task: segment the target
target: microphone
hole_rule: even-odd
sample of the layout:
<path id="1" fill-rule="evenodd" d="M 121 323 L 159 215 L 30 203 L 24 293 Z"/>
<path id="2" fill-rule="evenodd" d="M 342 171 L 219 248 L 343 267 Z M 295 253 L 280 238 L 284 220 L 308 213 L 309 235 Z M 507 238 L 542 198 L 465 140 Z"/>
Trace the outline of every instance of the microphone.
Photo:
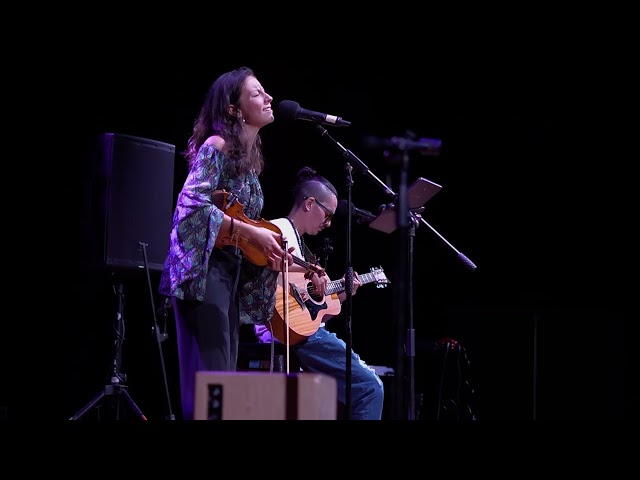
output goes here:
<path id="1" fill-rule="evenodd" d="M 371 136 L 365 136 L 362 140 L 365 148 L 376 149 L 380 148 L 385 149 L 410 150 L 418 150 L 420 154 L 427 156 L 435 156 L 439 155 L 442 142 L 440 139 L 436 139 L 422 138 L 415 140 L 411 138 L 400 137 L 382 138 Z"/>
<path id="2" fill-rule="evenodd" d="M 371 212 L 357 208 L 352 205 L 352 216 L 356 219 L 357 223 L 367 225 L 377 218 L 377 216 Z M 341 216 L 347 216 L 349 209 L 349 201 L 344 199 L 340 200 L 336 212 Z"/>
<path id="3" fill-rule="evenodd" d="M 310 121 L 315 123 L 319 123 L 332 126 L 338 126 L 345 127 L 350 126 L 351 122 L 344 120 L 340 117 L 335 116 L 309 110 L 301 108 L 297 102 L 289 100 L 282 100 L 277 107 L 278 114 L 282 115 L 282 117 L 289 121 L 300 120 Z"/>

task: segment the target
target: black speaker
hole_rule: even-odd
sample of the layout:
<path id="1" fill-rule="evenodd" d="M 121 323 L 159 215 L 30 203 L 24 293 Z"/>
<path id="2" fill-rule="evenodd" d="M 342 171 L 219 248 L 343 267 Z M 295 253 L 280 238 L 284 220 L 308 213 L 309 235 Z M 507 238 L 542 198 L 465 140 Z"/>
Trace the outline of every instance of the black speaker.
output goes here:
<path id="1" fill-rule="evenodd" d="M 105 133 L 98 136 L 93 147 L 96 160 L 95 176 L 91 186 L 97 209 L 97 229 L 93 234 L 96 240 L 101 239 L 100 260 L 105 267 L 121 270 L 145 267 L 145 250 L 148 269 L 161 271 L 168 249 L 174 202 L 174 178 L 175 146 L 170 144 L 144 138 L 114 133 Z"/>

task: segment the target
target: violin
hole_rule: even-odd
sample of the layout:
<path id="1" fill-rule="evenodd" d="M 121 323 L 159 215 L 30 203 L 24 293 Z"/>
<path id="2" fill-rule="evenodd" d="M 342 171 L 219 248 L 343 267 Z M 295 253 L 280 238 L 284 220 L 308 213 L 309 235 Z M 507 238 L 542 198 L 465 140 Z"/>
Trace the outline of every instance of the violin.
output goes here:
<path id="1" fill-rule="evenodd" d="M 255 220 L 248 218 L 244 212 L 244 207 L 235 194 L 222 190 L 216 190 L 213 195 L 213 203 L 226 214 L 236 220 L 261 228 L 265 228 L 279 234 L 278 242 L 282 247 L 282 232 L 278 226 L 267 220 L 260 218 Z M 232 236 L 228 231 L 219 231 L 215 244 L 215 248 L 222 248 L 229 245 L 234 246 L 242 250 L 244 257 L 253 264 L 259 266 L 266 266 L 268 262 L 267 257 L 253 244 L 247 238 L 237 235 Z M 325 275 L 324 269 L 317 265 L 311 264 L 300 258 L 293 256 L 294 263 L 320 275 Z"/>

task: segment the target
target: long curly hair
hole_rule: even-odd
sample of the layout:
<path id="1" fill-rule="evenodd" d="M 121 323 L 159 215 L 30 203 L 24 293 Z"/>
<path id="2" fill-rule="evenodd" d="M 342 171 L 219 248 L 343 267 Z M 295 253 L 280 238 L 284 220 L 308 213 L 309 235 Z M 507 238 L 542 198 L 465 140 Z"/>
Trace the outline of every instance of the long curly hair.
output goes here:
<path id="1" fill-rule="evenodd" d="M 243 85 L 246 79 L 251 76 L 255 77 L 253 70 L 248 67 L 241 67 L 222 74 L 212 83 L 200 112 L 194 123 L 192 134 L 188 141 L 188 148 L 183 154 L 191 168 L 201 145 L 212 135 L 218 135 L 225 140 L 225 154 L 230 161 L 225 162 L 225 171 L 232 176 L 241 175 L 253 170 L 259 175 L 265 166 L 262 151 L 262 142 L 259 134 L 251 144 L 244 134 L 244 127 L 241 119 L 229 113 L 229 105 L 238 106 Z"/>

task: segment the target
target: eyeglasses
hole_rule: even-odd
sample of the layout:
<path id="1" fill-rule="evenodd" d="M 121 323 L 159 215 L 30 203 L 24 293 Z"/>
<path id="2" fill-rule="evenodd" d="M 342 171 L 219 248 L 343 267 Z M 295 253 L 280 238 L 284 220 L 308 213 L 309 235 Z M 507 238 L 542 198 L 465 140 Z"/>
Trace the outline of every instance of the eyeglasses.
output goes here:
<path id="1" fill-rule="evenodd" d="M 327 207 L 315 197 L 305 197 L 305 200 L 309 198 L 314 198 L 315 202 L 325 211 L 325 218 L 324 223 L 327 223 L 331 221 L 333 217 L 334 213 Z"/>

